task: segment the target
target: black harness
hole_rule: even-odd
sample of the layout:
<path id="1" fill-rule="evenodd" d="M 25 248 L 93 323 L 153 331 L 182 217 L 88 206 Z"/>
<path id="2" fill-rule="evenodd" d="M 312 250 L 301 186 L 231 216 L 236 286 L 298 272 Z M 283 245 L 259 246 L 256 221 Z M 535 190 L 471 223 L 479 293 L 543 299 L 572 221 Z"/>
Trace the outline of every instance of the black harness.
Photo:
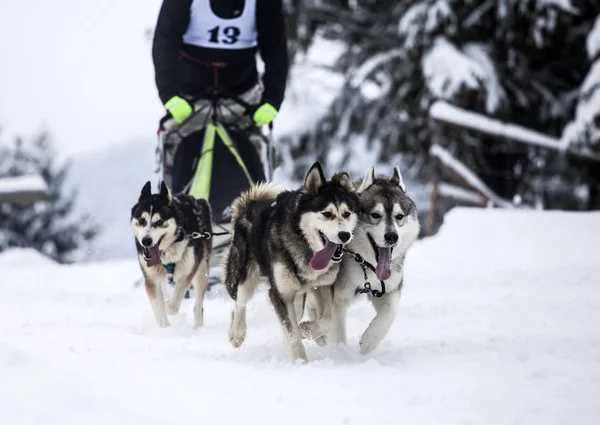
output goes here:
<path id="1" fill-rule="evenodd" d="M 188 236 L 192 239 L 204 239 L 208 240 L 215 236 L 219 236 L 229 234 L 229 232 L 193 232 Z M 162 264 L 167 273 L 167 279 L 169 284 L 174 284 L 175 263 Z M 185 233 L 182 228 L 178 228 L 181 229 L 180 235 L 175 242 L 179 242 L 183 240 L 185 236 Z"/>
<path id="2" fill-rule="evenodd" d="M 360 287 L 356 288 L 355 295 L 369 293 L 376 298 L 381 298 L 386 292 L 386 287 L 384 281 L 380 280 L 381 287 L 381 291 L 376 289 L 372 288 L 367 275 L 367 269 L 369 269 L 375 274 L 376 270 L 375 266 L 374 266 L 363 258 L 360 254 L 356 253 L 344 248 L 344 252 L 352 255 L 355 260 L 362 268 L 365 281 L 362 288 Z"/>

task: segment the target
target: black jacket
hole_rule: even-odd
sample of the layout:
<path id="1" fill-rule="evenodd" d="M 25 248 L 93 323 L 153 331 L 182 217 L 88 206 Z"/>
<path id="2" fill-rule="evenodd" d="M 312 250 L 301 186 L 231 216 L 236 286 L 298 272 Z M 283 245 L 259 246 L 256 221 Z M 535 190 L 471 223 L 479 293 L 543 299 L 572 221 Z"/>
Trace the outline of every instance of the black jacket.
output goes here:
<path id="1" fill-rule="evenodd" d="M 197 95 L 207 87 L 217 84 L 239 94 L 249 89 L 257 83 L 258 77 L 256 62 L 257 49 L 266 66 L 263 78 L 264 90 L 262 102 L 269 102 L 278 110 L 283 100 L 288 72 L 288 56 L 286 30 L 281 0 L 256 0 L 256 24 L 258 35 L 258 47 L 239 50 L 211 49 L 185 44 L 182 39 L 189 23 L 192 0 L 163 0 L 158 18 L 153 41 L 152 54 L 155 70 L 155 79 L 159 96 L 164 105 L 174 95 Z M 227 15 L 229 9 L 239 8 L 245 0 L 211 0 L 213 11 L 218 7 L 220 16 Z M 226 66 L 214 66 L 213 63 L 224 63 Z"/>

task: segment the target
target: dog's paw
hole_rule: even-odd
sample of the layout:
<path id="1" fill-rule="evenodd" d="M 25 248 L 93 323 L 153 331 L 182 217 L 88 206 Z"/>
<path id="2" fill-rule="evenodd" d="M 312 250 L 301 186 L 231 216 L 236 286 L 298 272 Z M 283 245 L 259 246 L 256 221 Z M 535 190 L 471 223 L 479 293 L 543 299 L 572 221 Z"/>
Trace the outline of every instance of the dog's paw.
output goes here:
<path id="1" fill-rule="evenodd" d="M 157 324 L 159 328 L 166 328 L 170 326 L 170 322 L 169 321 L 165 319 L 166 320 L 157 320 Z"/>
<path id="2" fill-rule="evenodd" d="M 325 336 L 322 336 L 316 339 L 316 343 L 317 345 L 322 347 L 327 345 L 327 340 Z"/>
<path id="3" fill-rule="evenodd" d="M 304 321 L 299 323 L 299 327 L 300 333 L 303 339 L 314 339 L 314 323 L 316 322 L 310 321 Z"/>
<path id="4" fill-rule="evenodd" d="M 382 340 L 382 338 L 374 332 L 368 332 L 372 329 L 368 328 L 362 336 L 359 343 L 359 350 L 361 355 L 365 355 L 368 354 L 378 347 Z"/>
<path id="5" fill-rule="evenodd" d="M 325 336 L 329 329 L 331 323 L 321 320 L 315 321 L 305 321 L 300 323 L 299 327 L 302 338 L 305 339 L 317 340 Z"/>
<path id="6" fill-rule="evenodd" d="M 234 348 L 240 348 L 243 343 L 245 339 L 245 335 L 234 335 L 230 333 L 229 338 L 230 343 L 231 343 Z"/>
<path id="7" fill-rule="evenodd" d="M 167 314 L 171 316 L 175 315 L 179 312 L 179 308 L 176 306 L 171 302 L 167 302 L 166 305 L 166 310 Z"/>
<path id="8" fill-rule="evenodd" d="M 232 311 L 232 321 L 229 328 L 228 334 L 228 338 L 230 342 L 234 348 L 239 348 L 243 343 L 245 339 L 246 335 L 246 326 L 245 322 L 237 322 L 234 317 L 234 313 Z"/>

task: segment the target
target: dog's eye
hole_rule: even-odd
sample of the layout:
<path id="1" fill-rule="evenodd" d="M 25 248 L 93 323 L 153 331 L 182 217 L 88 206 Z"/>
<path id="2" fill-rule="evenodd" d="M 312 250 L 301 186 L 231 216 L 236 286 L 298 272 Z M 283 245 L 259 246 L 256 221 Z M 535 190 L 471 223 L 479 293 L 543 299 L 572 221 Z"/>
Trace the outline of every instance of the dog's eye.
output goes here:
<path id="1" fill-rule="evenodd" d="M 158 220 L 153 224 L 157 227 L 159 227 L 163 225 L 164 223 L 164 221 L 162 220 Z"/>
<path id="2" fill-rule="evenodd" d="M 403 214 L 399 214 L 394 217 L 398 220 L 402 220 L 405 216 Z"/>
<path id="3" fill-rule="evenodd" d="M 382 215 L 376 212 L 372 212 L 374 213 L 371 213 L 371 217 L 374 219 L 379 219 L 383 216 Z"/>
<path id="4" fill-rule="evenodd" d="M 322 215 L 326 218 L 328 218 L 328 219 L 333 217 L 333 214 L 331 212 L 327 211 L 323 212 L 322 211 Z"/>
<path id="5" fill-rule="evenodd" d="M 140 218 L 138 221 L 138 224 L 141 226 L 146 226 L 147 223 L 145 219 L 144 218 Z"/>
<path id="6" fill-rule="evenodd" d="M 349 211 L 347 211 L 343 213 L 343 218 L 347 219 L 348 218 L 352 215 L 351 214 Z"/>

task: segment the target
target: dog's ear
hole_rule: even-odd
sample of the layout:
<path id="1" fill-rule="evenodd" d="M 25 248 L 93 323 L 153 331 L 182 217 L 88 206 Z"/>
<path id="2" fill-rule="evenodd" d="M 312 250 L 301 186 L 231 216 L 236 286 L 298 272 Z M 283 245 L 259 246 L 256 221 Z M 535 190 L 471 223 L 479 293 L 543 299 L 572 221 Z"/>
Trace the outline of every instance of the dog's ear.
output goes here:
<path id="1" fill-rule="evenodd" d="M 332 177 L 331 182 L 353 193 L 354 189 L 354 188 L 349 175 L 347 172 L 338 172 Z"/>
<path id="2" fill-rule="evenodd" d="M 151 182 L 149 181 L 147 181 L 143 187 L 138 198 L 138 200 L 140 200 L 147 197 L 150 197 L 152 193 L 151 192 Z"/>
<path id="3" fill-rule="evenodd" d="M 306 176 L 304 184 L 304 190 L 310 194 L 316 195 L 321 187 L 325 184 L 326 180 L 323 171 L 319 162 L 317 160 L 312 166 Z"/>
<path id="4" fill-rule="evenodd" d="M 374 182 L 375 178 L 374 170 L 374 166 L 372 165 L 368 170 L 365 175 L 359 188 L 356 192 L 361 193 L 368 189 Z"/>
<path id="5" fill-rule="evenodd" d="M 397 167 L 394 167 L 394 171 L 393 175 L 392 180 L 393 183 L 399 185 L 403 192 L 405 192 L 406 191 L 404 183 L 402 177 L 399 167 L 395 166 Z"/>
<path id="6" fill-rule="evenodd" d="M 171 199 L 171 193 L 164 181 L 161 181 L 160 196 L 166 198 L 170 201 Z"/>

